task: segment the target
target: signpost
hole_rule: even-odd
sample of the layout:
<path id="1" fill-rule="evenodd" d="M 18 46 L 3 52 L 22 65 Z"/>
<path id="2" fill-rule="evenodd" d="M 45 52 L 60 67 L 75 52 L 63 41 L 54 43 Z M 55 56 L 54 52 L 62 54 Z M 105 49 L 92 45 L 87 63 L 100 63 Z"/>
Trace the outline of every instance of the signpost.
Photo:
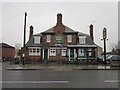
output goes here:
<path id="1" fill-rule="evenodd" d="M 105 27 L 103 30 L 103 39 L 100 40 L 104 40 L 104 63 L 106 66 L 106 45 L 107 33 L 107 29 Z"/>

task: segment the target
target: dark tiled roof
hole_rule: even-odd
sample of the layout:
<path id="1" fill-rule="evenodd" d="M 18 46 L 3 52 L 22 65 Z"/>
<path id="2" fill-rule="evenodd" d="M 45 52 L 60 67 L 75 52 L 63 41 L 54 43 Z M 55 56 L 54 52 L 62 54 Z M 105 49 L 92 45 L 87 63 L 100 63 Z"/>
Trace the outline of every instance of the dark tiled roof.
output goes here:
<path id="1" fill-rule="evenodd" d="M 81 32 L 78 32 L 78 36 L 85 36 L 86 38 L 86 45 L 95 45 L 95 44 L 92 40 L 89 35 Z"/>
<path id="2" fill-rule="evenodd" d="M 38 34 L 35 34 L 35 35 L 31 36 L 31 38 L 29 39 L 29 41 L 27 42 L 26 47 L 34 47 L 35 46 L 35 47 L 42 46 L 40 44 L 34 44 L 34 36 L 38 35 Z M 41 35 L 39 34 L 39 35 Z"/>
<path id="3" fill-rule="evenodd" d="M 66 26 L 65 25 L 65 29 L 64 33 L 77 33 L 79 37 L 80 36 L 86 36 L 86 45 L 96 45 L 92 40 L 89 35 L 81 32 L 77 32 Z M 33 35 L 27 43 L 26 45 L 27 47 L 34 46 L 43 46 L 40 44 L 36 44 L 38 45 L 34 44 L 33 40 L 34 42 L 33 38 L 34 40 L 34 36 L 42 36 L 43 33 L 54 33 L 53 28 L 55 27 L 51 28 L 41 33 L 40 33 Z"/>
<path id="4" fill-rule="evenodd" d="M 70 28 L 66 26 L 65 25 L 65 29 L 64 33 L 77 33 L 77 32 Z"/>
<path id="5" fill-rule="evenodd" d="M 37 33 L 39 34 L 34 34 L 34 36 L 41 36 L 41 33 Z"/>
<path id="6" fill-rule="evenodd" d="M 86 37 L 87 39 L 86 44 L 89 45 L 96 45 L 92 40 L 88 34 Z"/>
<path id="7" fill-rule="evenodd" d="M 42 33 L 42 34 L 47 33 L 54 33 L 53 28 L 51 28 L 47 30 L 43 32 Z"/>
<path id="8" fill-rule="evenodd" d="M 68 27 L 64 25 L 65 29 L 64 33 L 77 33 L 77 32 Z M 43 32 L 42 33 L 42 34 L 47 33 L 54 33 L 54 27 L 51 28 Z"/>
<path id="9" fill-rule="evenodd" d="M 0 43 L 0 48 L 11 48 L 15 49 L 16 48 L 12 46 L 5 43 Z"/>

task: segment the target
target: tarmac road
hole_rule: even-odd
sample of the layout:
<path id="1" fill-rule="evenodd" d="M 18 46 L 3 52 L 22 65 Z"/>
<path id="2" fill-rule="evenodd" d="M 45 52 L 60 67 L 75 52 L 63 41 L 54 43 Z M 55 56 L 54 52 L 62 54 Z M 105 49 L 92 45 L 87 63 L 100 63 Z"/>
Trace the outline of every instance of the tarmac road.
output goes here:
<path id="1" fill-rule="evenodd" d="M 2 78 L 3 82 L 2 86 L 4 87 L 2 88 L 118 88 L 118 70 L 81 70 L 67 71 L 63 71 L 45 70 L 28 70 L 21 71 L 7 70 L 3 70 L 2 73 L 3 77 Z"/>

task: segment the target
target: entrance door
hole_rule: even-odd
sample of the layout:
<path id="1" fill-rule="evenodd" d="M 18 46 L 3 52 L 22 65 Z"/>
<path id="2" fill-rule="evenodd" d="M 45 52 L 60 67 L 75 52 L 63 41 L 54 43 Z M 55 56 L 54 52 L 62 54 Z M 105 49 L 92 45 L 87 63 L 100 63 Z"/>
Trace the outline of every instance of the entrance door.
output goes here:
<path id="1" fill-rule="evenodd" d="M 74 49 L 70 49 L 70 60 L 74 60 Z"/>
<path id="2" fill-rule="evenodd" d="M 44 59 L 47 60 L 48 58 L 48 49 L 44 49 Z"/>

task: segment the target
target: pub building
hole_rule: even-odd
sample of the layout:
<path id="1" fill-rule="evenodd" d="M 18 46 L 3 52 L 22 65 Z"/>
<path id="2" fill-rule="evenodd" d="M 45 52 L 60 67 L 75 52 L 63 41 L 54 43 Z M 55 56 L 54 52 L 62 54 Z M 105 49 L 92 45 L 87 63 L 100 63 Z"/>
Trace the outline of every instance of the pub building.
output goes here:
<path id="1" fill-rule="evenodd" d="M 39 61 L 37 62 L 46 61 L 54 61 L 71 62 L 77 62 L 81 61 L 81 60 L 86 62 L 90 60 L 92 61 L 96 60 L 97 54 L 97 46 L 94 42 L 93 31 L 93 25 L 91 24 L 89 28 L 90 28 L 90 35 L 81 32 L 75 31 L 73 30 L 62 23 L 62 14 L 60 13 L 58 14 L 57 15 L 57 22 L 55 26 L 43 32 L 36 34 L 33 35 L 33 29 L 34 29 L 32 25 L 30 27 L 30 32 L 29 39 L 26 45 L 27 51 L 25 55 L 26 59 L 30 61 Z"/>

